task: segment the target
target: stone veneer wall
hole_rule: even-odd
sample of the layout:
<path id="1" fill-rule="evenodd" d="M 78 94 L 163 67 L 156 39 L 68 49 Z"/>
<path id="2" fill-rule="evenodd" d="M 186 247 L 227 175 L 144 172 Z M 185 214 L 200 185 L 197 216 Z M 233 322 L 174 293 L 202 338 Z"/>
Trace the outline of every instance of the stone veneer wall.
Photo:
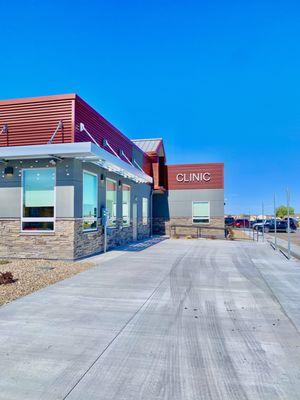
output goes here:
<path id="1" fill-rule="evenodd" d="M 196 236 L 197 232 L 197 226 L 202 227 L 201 231 L 203 236 L 213 236 L 224 237 L 224 232 L 219 230 L 205 229 L 205 227 L 219 227 L 224 228 L 224 218 L 220 217 L 216 218 L 211 218 L 209 225 L 202 224 L 193 224 L 192 219 L 190 218 L 176 218 L 168 219 L 160 217 L 155 217 L 157 218 L 153 218 L 153 233 L 161 235 L 163 234 L 171 236 L 170 225 L 191 225 L 195 226 L 195 228 L 187 226 L 186 228 L 176 228 L 176 232 L 178 235 L 189 236 L 187 235 Z"/>
<path id="2" fill-rule="evenodd" d="M 148 223 L 144 225 L 145 224 L 139 223 L 138 228 L 138 240 L 141 240 L 146 238 L 150 236 L 151 235 L 150 228 L 150 222 L 148 219 Z"/>
<path id="3" fill-rule="evenodd" d="M 72 260 L 88 256 L 102 252 L 104 243 L 103 227 L 101 225 L 101 219 L 98 219 L 98 231 L 83 231 L 82 219 L 57 219 L 55 225 L 55 232 L 44 233 L 20 232 L 21 224 L 19 219 L 2 219 L 0 222 L 0 258 L 19 258 L 42 259 L 59 259 Z M 133 237 L 132 223 L 127 227 L 122 227 L 122 220 L 118 220 L 115 228 L 108 228 L 108 249 L 131 242 Z M 138 226 L 138 238 L 139 240 L 150 236 L 150 224 L 144 225 L 141 222 Z"/>
<path id="4" fill-rule="evenodd" d="M 5 258 L 21 258 L 44 259 L 74 259 L 74 220 L 56 220 L 55 232 L 44 233 L 20 232 L 21 226 L 20 219 L 0 219 L 0 257 Z"/>
<path id="5" fill-rule="evenodd" d="M 127 244 L 133 240 L 133 233 L 132 220 L 129 226 L 122 226 L 122 219 L 119 220 L 117 220 L 115 228 L 108 228 L 108 238 L 107 242 L 108 246 L 108 249 L 118 246 Z M 150 225 L 149 220 L 147 225 L 144 225 L 140 222 L 138 225 L 138 233 L 137 237 L 139 241 L 140 240 L 150 236 Z"/>
<path id="6" fill-rule="evenodd" d="M 103 250 L 104 241 L 103 228 L 101 224 L 101 220 L 99 217 L 97 222 L 98 230 L 96 231 L 83 231 L 83 221 L 81 218 L 75 220 L 74 231 L 74 259 L 82 258 L 88 256 L 102 252 Z"/>
<path id="7" fill-rule="evenodd" d="M 132 241 L 133 235 L 132 225 L 128 226 L 123 226 L 122 223 L 122 219 L 117 219 L 116 222 L 116 226 L 114 227 L 108 227 L 107 230 L 107 248 L 109 249 L 114 248 L 114 247 L 123 245 Z"/>

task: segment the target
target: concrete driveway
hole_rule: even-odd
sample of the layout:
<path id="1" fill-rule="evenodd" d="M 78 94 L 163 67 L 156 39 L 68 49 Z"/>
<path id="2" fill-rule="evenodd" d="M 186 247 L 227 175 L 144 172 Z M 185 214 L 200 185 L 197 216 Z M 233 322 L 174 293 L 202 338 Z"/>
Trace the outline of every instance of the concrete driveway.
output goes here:
<path id="1" fill-rule="evenodd" d="M 254 400 L 299 399 L 300 387 L 300 264 L 276 254 L 267 244 L 200 240 L 167 240 L 141 251 L 115 251 L 98 258 L 99 266 L 0 308 L 0 399 L 7 400 L 61 400 L 113 400 L 159 399 L 174 400 Z"/>

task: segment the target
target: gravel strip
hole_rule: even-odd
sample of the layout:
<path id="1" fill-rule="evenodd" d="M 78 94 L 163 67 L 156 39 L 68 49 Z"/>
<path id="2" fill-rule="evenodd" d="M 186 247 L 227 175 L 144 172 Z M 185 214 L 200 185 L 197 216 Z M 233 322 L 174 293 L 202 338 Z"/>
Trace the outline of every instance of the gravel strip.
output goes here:
<path id="1" fill-rule="evenodd" d="M 59 281 L 63 280 L 96 265 L 90 262 L 67 262 L 43 260 L 13 260 L 7 261 L 0 260 L 0 272 L 11 272 L 16 282 L 4 285 L 0 285 L 0 306 L 11 301 L 28 294 Z"/>

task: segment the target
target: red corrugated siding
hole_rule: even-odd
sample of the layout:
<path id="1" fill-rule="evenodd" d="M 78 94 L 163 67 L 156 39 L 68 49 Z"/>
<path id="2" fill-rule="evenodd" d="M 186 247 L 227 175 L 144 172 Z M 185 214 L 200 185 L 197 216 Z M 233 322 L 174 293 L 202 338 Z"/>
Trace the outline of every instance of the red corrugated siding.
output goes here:
<path id="1" fill-rule="evenodd" d="M 152 164 L 151 160 L 147 155 L 145 152 L 143 155 L 143 169 L 147 175 L 151 176 L 153 175 L 152 168 Z"/>
<path id="2" fill-rule="evenodd" d="M 85 132 L 80 132 L 80 123 L 84 123 L 85 127 L 102 148 L 103 139 L 107 140 L 112 148 L 119 154 L 119 150 L 122 149 L 128 158 L 131 160 L 132 154 L 133 143 L 116 128 L 79 97 L 77 95 L 75 102 L 75 142 L 92 141 Z M 109 148 L 105 147 L 105 150 L 109 151 L 112 153 Z M 128 161 L 124 158 L 125 161 Z"/>
<path id="3" fill-rule="evenodd" d="M 224 163 L 207 163 L 205 164 L 193 164 L 171 165 L 166 166 L 167 169 L 168 187 L 169 190 L 192 189 L 220 189 L 224 188 Z M 211 175 L 211 179 L 207 182 L 204 181 L 200 182 L 196 181 L 192 182 L 178 182 L 176 178 L 177 174 L 202 173 L 209 172 Z"/>
<path id="4" fill-rule="evenodd" d="M 62 120 L 64 126 L 63 133 L 60 129 L 55 138 L 53 143 L 66 143 L 88 141 L 92 141 L 85 132 L 80 132 L 79 126 L 81 121 L 98 143 L 102 146 L 103 139 L 106 139 L 117 153 L 121 148 L 131 161 L 133 146 L 143 155 L 143 167 L 146 173 L 152 175 L 151 159 L 136 146 L 124 135 L 78 96 L 74 94 L 49 96 L 0 101 L 0 132 L 4 124 L 8 124 L 8 135 L 4 134 L 0 135 L 0 147 L 13 146 L 47 144 L 56 128 L 59 121 Z M 127 162 L 126 157 L 122 158 Z M 108 152 L 109 148 L 105 147 Z"/>
<path id="5" fill-rule="evenodd" d="M 158 189 L 159 187 L 159 165 L 157 162 L 152 164 L 153 178 L 154 189 Z"/>
<path id="6" fill-rule="evenodd" d="M 74 95 L 68 96 L 53 96 L 31 99 L 22 99 L 7 101 L 0 101 L 0 131 L 5 123 L 8 125 L 8 135 L 4 134 L 0 135 L 0 147 L 11 146 L 31 145 L 46 144 L 56 128 L 59 121 L 62 120 L 64 127 L 63 132 L 59 130 L 53 143 L 73 142 L 73 131 L 72 104 L 74 100 Z"/>

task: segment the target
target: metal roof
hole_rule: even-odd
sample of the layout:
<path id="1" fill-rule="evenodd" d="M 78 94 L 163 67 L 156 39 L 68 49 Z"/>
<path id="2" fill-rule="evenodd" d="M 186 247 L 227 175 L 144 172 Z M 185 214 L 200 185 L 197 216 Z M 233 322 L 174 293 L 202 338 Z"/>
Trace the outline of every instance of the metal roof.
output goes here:
<path id="1" fill-rule="evenodd" d="M 0 150 L 0 160 L 8 160 L 57 157 L 64 158 L 75 158 L 85 162 L 91 162 L 103 168 L 139 183 L 152 183 L 152 177 L 149 176 L 141 170 L 131 165 L 102 148 L 90 142 L 79 142 L 75 143 L 55 144 L 23 146 L 1 147 Z"/>
<path id="2" fill-rule="evenodd" d="M 136 144 L 140 149 L 146 153 L 151 152 L 157 152 L 162 142 L 162 139 L 160 138 L 156 138 L 154 139 L 133 139 L 132 142 Z"/>

